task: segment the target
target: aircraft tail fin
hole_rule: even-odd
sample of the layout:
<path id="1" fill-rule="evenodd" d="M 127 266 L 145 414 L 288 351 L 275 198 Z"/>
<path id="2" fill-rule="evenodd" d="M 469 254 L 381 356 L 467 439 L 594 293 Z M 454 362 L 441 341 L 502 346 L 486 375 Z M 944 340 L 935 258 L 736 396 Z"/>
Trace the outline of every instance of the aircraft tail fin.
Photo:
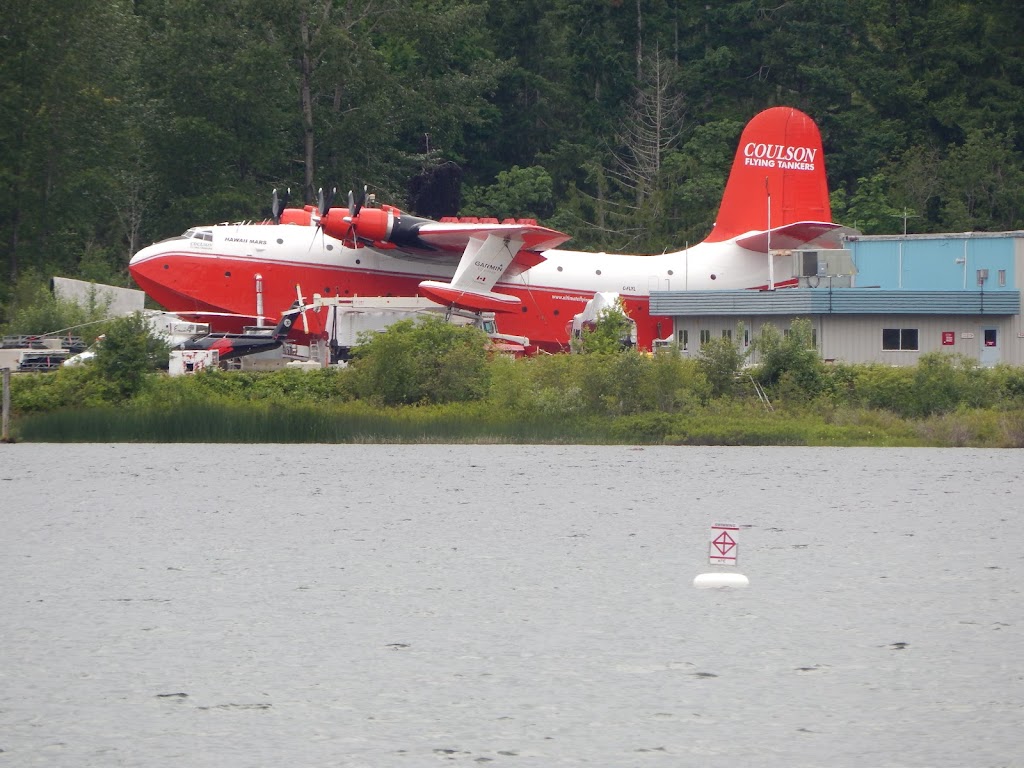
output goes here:
<path id="1" fill-rule="evenodd" d="M 742 134 L 714 227 L 706 242 L 722 242 L 747 233 L 781 227 L 799 222 L 832 222 L 820 132 L 812 119 L 793 107 L 774 107 L 759 113 L 747 125 Z"/>
<path id="2" fill-rule="evenodd" d="M 306 310 L 300 306 L 298 301 L 295 301 L 287 311 L 283 313 L 277 325 L 271 334 L 273 340 L 282 342 L 286 339 L 290 332 L 296 317 Z"/>

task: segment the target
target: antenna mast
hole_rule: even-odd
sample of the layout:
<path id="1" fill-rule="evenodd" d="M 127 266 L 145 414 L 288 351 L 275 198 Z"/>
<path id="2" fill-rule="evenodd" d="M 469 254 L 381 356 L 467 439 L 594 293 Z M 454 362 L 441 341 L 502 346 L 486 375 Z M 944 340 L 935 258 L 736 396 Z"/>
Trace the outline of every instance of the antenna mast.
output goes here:
<path id="1" fill-rule="evenodd" d="M 767 245 L 768 267 L 769 274 L 768 287 L 769 290 L 775 290 L 774 281 L 774 261 L 771 249 L 771 199 L 768 176 L 765 176 L 765 182 L 767 201 Z"/>

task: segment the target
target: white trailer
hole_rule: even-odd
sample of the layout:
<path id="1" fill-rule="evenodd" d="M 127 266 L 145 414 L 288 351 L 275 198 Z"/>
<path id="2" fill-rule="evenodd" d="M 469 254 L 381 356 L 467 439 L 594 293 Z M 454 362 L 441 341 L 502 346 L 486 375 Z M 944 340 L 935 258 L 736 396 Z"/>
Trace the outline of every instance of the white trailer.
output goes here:
<path id="1" fill-rule="evenodd" d="M 315 293 L 311 304 L 307 305 L 307 311 L 328 313 L 324 320 L 331 352 L 331 362 L 344 362 L 350 359 L 352 351 L 367 334 L 383 332 L 398 321 L 428 316 L 441 316 L 455 325 L 471 325 L 484 331 L 502 352 L 521 353 L 529 344 L 528 338 L 497 333 L 493 312 L 476 312 L 442 306 L 429 299 L 421 297 L 323 297 Z"/>
<path id="2" fill-rule="evenodd" d="M 170 353 L 168 373 L 172 376 L 191 375 L 207 369 L 213 369 L 219 367 L 219 352 L 215 349 L 208 350 L 175 350 Z"/>

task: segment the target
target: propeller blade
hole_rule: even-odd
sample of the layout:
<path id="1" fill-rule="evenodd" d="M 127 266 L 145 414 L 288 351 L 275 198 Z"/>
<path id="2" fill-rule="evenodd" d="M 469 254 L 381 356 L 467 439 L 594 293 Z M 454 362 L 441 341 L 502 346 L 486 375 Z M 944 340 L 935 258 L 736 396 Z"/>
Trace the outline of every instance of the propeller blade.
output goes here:
<path id="1" fill-rule="evenodd" d="M 306 311 L 300 285 L 296 284 L 297 303 L 296 303 L 300 310 L 300 313 L 304 331 L 308 336 L 309 330 L 308 322 L 306 316 Z"/>
<path id="2" fill-rule="evenodd" d="M 321 233 L 323 224 L 322 220 L 325 215 L 327 215 L 336 193 L 336 187 L 332 187 L 325 198 L 323 187 L 318 189 L 317 200 L 317 206 L 318 216 L 316 220 L 316 229 L 314 233 L 314 242 L 317 233 Z M 312 241 L 309 247 L 312 248 Z"/>
<path id="3" fill-rule="evenodd" d="M 274 187 L 272 194 L 272 204 L 271 209 L 273 222 L 276 224 L 280 223 L 280 216 L 281 208 L 278 194 L 278 190 Z"/>
<path id="4" fill-rule="evenodd" d="M 356 244 L 355 219 L 358 213 L 354 199 L 354 193 L 351 187 L 348 193 L 348 214 L 345 219 L 349 226 L 346 234 L 346 238 L 351 238 L 351 247 L 355 248 Z M 347 244 L 347 240 L 343 238 L 343 243 Z"/>
<path id="5" fill-rule="evenodd" d="M 367 185 L 364 185 L 363 192 L 359 202 L 355 205 L 354 210 L 351 206 L 349 211 L 352 211 L 353 218 L 357 217 L 361 209 L 366 203 L 368 195 L 368 189 Z"/>

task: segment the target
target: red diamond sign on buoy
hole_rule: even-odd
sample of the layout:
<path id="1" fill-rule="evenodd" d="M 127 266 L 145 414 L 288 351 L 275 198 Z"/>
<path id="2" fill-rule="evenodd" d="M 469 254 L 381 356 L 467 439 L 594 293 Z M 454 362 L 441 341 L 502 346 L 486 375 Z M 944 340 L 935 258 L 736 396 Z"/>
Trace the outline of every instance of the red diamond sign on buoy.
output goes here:
<path id="1" fill-rule="evenodd" d="M 738 526 L 727 524 L 717 524 L 712 526 L 712 540 L 709 547 L 709 563 L 715 565 L 735 565 L 738 557 L 738 545 L 737 538 Z"/>
<path id="2" fill-rule="evenodd" d="M 712 528 L 712 537 L 709 547 L 709 560 L 711 565 L 726 566 L 737 566 L 738 546 L 737 537 L 739 526 L 731 524 L 714 524 Z M 749 586 L 749 581 L 745 575 L 730 571 L 717 570 L 711 573 L 698 574 L 693 583 L 695 587 L 703 589 L 710 588 L 732 588 L 745 587 Z"/>

